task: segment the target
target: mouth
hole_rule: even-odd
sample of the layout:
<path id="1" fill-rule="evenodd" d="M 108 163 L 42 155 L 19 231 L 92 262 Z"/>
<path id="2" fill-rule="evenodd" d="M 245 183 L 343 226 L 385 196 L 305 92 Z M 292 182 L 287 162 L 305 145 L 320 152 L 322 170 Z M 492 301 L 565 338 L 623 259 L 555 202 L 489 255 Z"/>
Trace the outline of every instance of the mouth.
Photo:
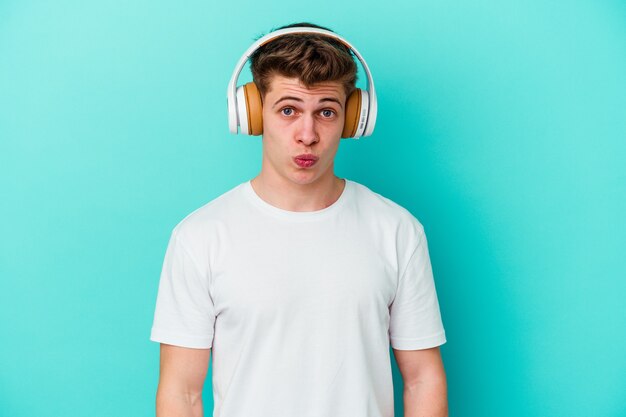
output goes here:
<path id="1" fill-rule="evenodd" d="M 300 167 L 304 168 L 308 168 L 312 166 L 317 162 L 319 158 L 316 156 L 312 154 L 302 154 L 293 158 L 294 162 Z"/>

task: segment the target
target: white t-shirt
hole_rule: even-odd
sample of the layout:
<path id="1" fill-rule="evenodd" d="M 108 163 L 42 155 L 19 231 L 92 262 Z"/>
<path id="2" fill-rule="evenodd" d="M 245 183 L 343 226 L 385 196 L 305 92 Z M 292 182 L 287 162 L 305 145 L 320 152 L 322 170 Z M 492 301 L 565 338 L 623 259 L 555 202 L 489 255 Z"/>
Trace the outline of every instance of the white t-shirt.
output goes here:
<path id="1" fill-rule="evenodd" d="M 392 373 L 389 346 L 403 350 L 432 348 L 446 342 L 423 226 L 408 210 L 356 182 L 347 179 L 341 197 L 328 207 L 311 213 L 287 211 L 271 205 L 257 195 L 249 181 L 242 183 L 191 213 L 174 228 L 164 260 L 151 335 L 152 341 L 192 348 L 212 348 L 214 417 L 392 417 L 394 413 Z"/>

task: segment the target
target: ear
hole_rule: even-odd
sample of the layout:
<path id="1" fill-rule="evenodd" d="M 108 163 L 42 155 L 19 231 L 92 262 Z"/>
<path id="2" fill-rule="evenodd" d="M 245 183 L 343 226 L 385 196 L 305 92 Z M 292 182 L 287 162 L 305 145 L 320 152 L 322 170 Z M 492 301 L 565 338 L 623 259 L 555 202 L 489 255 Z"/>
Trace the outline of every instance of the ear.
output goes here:
<path id="1" fill-rule="evenodd" d="M 346 101 L 346 105 L 344 126 L 341 138 L 351 138 L 356 134 L 358 126 L 359 118 L 361 111 L 362 97 L 361 90 L 357 88 L 350 95 Z"/>
<path id="2" fill-rule="evenodd" d="M 248 131 L 250 135 L 257 136 L 263 134 L 262 104 L 262 99 L 259 91 L 254 82 L 249 82 L 244 85 L 244 93 L 246 104 L 247 115 Z"/>

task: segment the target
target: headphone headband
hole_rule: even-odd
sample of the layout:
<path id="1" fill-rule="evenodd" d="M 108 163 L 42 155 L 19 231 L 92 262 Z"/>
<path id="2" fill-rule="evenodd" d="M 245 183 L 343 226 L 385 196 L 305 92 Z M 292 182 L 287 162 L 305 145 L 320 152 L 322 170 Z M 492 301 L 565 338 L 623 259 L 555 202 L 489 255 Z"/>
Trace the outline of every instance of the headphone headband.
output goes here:
<path id="1" fill-rule="evenodd" d="M 346 40 L 332 31 L 322 29 L 307 27 L 291 27 L 293 28 L 280 29 L 270 33 L 262 37 L 249 47 L 239 60 L 234 70 L 227 88 L 227 100 L 228 108 L 229 128 L 232 133 L 237 133 L 237 129 L 241 122 L 237 117 L 236 85 L 238 77 L 250 56 L 260 47 L 274 39 L 283 35 L 295 33 L 315 33 L 330 37 L 338 40 L 349 48 L 353 52 L 360 62 L 367 76 L 367 88 L 369 95 L 369 107 L 367 121 L 362 136 L 369 136 L 373 131 L 377 114 L 377 103 L 374 82 L 367 64 L 359 52 Z"/>

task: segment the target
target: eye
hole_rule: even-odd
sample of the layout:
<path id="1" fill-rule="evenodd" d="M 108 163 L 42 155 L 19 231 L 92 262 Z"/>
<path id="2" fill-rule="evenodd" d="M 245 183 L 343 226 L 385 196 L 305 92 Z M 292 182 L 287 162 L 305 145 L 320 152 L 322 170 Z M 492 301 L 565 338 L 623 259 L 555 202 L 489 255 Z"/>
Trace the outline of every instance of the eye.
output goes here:
<path id="1" fill-rule="evenodd" d="M 325 118 L 329 118 L 335 115 L 335 110 L 325 109 L 321 111 L 322 116 Z"/>
<path id="2" fill-rule="evenodd" d="M 290 116 L 293 115 L 294 111 L 294 109 L 289 107 L 284 107 L 286 108 L 281 109 L 281 113 L 286 116 Z"/>

